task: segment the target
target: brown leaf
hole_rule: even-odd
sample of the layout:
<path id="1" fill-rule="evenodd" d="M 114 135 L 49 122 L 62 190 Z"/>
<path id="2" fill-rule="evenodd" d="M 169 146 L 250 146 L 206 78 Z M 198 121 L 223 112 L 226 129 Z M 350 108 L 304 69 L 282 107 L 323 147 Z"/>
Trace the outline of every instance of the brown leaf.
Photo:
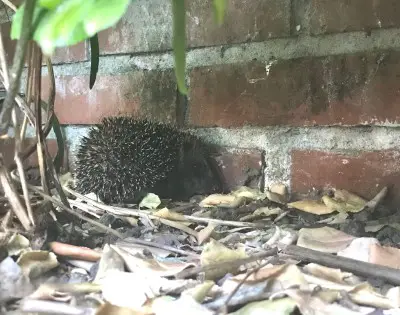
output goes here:
<path id="1" fill-rule="evenodd" d="M 300 229 L 297 244 L 299 246 L 312 249 L 323 252 L 330 253 L 336 253 L 346 247 L 356 238 L 343 232 L 329 227 L 323 227 L 321 228 L 304 228 Z"/>
<path id="2" fill-rule="evenodd" d="M 326 206 L 323 202 L 315 200 L 300 200 L 302 201 L 291 202 L 293 203 L 288 203 L 288 207 L 295 208 L 299 210 L 319 215 L 329 214 L 335 211 Z"/>

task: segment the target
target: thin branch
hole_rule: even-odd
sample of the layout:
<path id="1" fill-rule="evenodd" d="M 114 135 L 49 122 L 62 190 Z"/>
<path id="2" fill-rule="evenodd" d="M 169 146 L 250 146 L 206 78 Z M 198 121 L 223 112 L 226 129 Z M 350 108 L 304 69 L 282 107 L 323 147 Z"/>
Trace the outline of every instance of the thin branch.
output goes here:
<path id="1" fill-rule="evenodd" d="M 5 195 L 7 196 L 13 211 L 27 232 L 31 229 L 30 221 L 25 211 L 13 182 L 7 169 L 3 163 L 2 156 L 0 154 L 0 180 L 4 190 Z"/>
<path id="2" fill-rule="evenodd" d="M 17 11 L 17 7 L 12 3 L 8 0 L 3 0 L 1 1 L 5 4 L 15 12 Z"/>
<path id="3" fill-rule="evenodd" d="M 1 67 L 3 75 L 5 85 L 8 86 L 9 86 L 9 72 L 7 64 L 6 56 L 5 51 L 3 39 L 2 27 L 0 27 L 0 59 Z"/>
<path id="4" fill-rule="evenodd" d="M 13 64 L 10 74 L 11 81 L 6 96 L 3 106 L 0 112 L 0 134 L 7 133 L 10 121 L 11 112 L 19 86 L 22 70 L 25 60 L 26 48 L 31 32 L 31 27 L 36 0 L 31 0 L 26 2 L 25 3 L 25 9 L 23 14 L 23 18 L 21 36 L 17 43 L 14 57 Z"/>
<path id="5" fill-rule="evenodd" d="M 15 150 L 14 159 L 17 165 L 17 167 L 21 180 L 21 184 L 23 192 L 26 207 L 28 216 L 30 221 L 33 226 L 35 225 L 35 222 L 29 196 L 25 174 L 20 156 L 20 154 L 22 146 L 21 140 L 19 136 L 19 131 L 18 124 L 16 116 L 16 108 L 13 108 L 12 114 L 12 118 L 15 132 Z"/>

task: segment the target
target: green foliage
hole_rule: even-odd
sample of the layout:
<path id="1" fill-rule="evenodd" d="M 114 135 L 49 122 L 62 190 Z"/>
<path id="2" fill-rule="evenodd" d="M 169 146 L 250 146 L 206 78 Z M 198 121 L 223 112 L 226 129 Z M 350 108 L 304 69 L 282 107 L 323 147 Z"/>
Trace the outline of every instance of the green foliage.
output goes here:
<path id="1" fill-rule="evenodd" d="M 228 0 L 213 0 L 214 10 L 215 18 L 218 24 L 220 25 L 223 23 L 225 14 L 226 8 L 227 3 L 225 2 Z"/>
<path id="2" fill-rule="evenodd" d="M 185 82 L 186 54 L 185 55 L 186 44 L 186 35 L 185 31 L 186 27 L 186 16 L 185 5 L 184 0 L 172 0 L 173 20 L 173 46 L 175 62 L 175 73 L 177 81 L 179 91 L 183 94 L 187 94 L 187 90 Z"/>
<path id="3" fill-rule="evenodd" d="M 70 46 L 90 38 L 91 52 L 90 88 L 92 88 L 95 82 L 97 74 L 99 61 L 99 51 L 97 33 L 114 25 L 118 22 L 125 13 L 132 0 L 39 0 L 36 4 L 34 13 L 33 24 L 37 26 L 33 31 L 33 38 L 40 46 L 44 54 L 49 56 L 53 54 L 55 48 Z M 173 46 L 175 66 L 175 74 L 179 91 L 183 94 L 187 94 L 187 88 L 185 82 L 186 58 L 186 21 L 185 0 L 172 0 L 173 22 Z M 11 33 L 11 39 L 20 39 L 23 13 L 25 7 L 24 3 L 17 11 L 13 19 Z M 214 13 L 216 21 L 219 25 L 223 22 L 226 10 L 227 0 L 213 0 Z"/>
<path id="4" fill-rule="evenodd" d="M 99 46 L 98 37 L 96 33 L 94 36 L 90 38 L 91 59 L 90 79 L 90 84 L 89 86 L 91 90 L 93 87 L 97 76 L 99 61 Z"/>
<path id="5" fill-rule="evenodd" d="M 131 0 L 50 0 L 42 0 L 37 2 L 34 13 L 34 21 L 37 22 L 37 26 L 33 33 L 33 38 L 39 45 L 42 49 L 43 53 L 47 55 L 52 55 L 56 47 L 62 47 L 74 45 L 91 37 L 100 31 L 108 28 L 118 22 L 125 12 Z M 25 6 L 23 4 L 17 11 L 12 23 L 11 39 L 19 39 L 21 33 L 22 17 Z M 39 16 L 40 13 L 40 20 L 36 21 Z"/>

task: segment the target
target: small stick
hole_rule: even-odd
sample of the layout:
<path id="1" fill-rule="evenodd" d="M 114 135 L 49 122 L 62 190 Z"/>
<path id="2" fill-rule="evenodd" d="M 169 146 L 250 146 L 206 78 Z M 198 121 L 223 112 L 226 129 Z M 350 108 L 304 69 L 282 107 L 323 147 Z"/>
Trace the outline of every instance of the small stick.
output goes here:
<path id="1" fill-rule="evenodd" d="M 382 279 L 395 285 L 400 285 L 400 270 L 388 267 L 370 263 L 348 258 L 325 253 L 294 245 L 288 245 L 281 251 L 285 254 L 291 255 L 299 258 L 299 259 L 312 262 L 333 268 L 339 268 L 339 269 L 366 277 L 373 277 Z"/>
<path id="2" fill-rule="evenodd" d="M 252 256 L 245 258 L 229 261 L 225 261 L 217 263 L 204 266 L 200 266 L 190 269 L 184 270 L 176 275 L 176 279 L 182 279 L 191 276 L 195 275 L 201 272 L 217 269 L 224 267 L 228 264 L 233 268 L 234 267 L 238 268 L 239 266 L 253 262 L 277 254 L 278 250 L 277 248 L 273 248 L 264 252 L 256 254 Z"/>
<path id="3" fill-rule="evenodd" d="M 153 219 L 159 219 L 160 217 L 153 215 L 151 211 L 141 210 L 119 207 L 110 206 L 97 202 L 78 193 L 67 186 L 63 188 L 68 192 L 76 197 L 85 201 L 105 211 L 115 214 L 123 216 L 137 216 L 142 217 L 147 216 Z M 259 224 L 247 222 L 228 221 L 216 219 L 208 218 L 204 218 L 186 215 L 182 216 L 189 221 L 207 223 L 214 223 L 227 226 L 244 227 L 264 228 L 266 226 L 263 224 Z"/>

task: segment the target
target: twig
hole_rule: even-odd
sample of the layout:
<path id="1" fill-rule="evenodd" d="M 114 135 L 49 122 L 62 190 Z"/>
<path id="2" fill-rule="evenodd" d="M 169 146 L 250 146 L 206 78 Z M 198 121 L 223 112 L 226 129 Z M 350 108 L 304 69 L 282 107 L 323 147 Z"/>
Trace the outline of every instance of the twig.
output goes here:
<path id="1" fill-rule="evenodd" d="M 10 74 L 11 79 L 9 87 L 7 91 L 6 97 L 0 112 L 0 134 L 7 133 L 10 122 L 10 118 L 11 112 L 18 89 L 23 66 L 25 60 L 26 48 L 31 32 L 31 27 L 34 8 L 35 8 L 36 0 L 30 0 L 25 3 L 25 7 L 23 15 L 23 20 L 21 30 L 21 34 L 20 38 L 17 43 L 14 57 L 13 64 Z"/>
<path id="2" fill-rule="evenodd" d="M 29 231 L 31 228 L 30 221 L 25 211 L 13 182 L 7 169 L 3 163 L 2 156 L 0 156 L 0 180 L 4 190 L 5 195 L 7 196 L 12 208 L 12 209 L 26 231 Z"/>
<path id="3" fill-rule="evenodd" d="M 288 245 L 281 251 L 285 254 L 292 255 L 303 260 L 312 262 L 329 267 L 343 269 L 341 270 L 367 277 L 372 277 L 379 278 L 396 285 L 400 285 L 400 270 L 357 260 L 325 253 L 294 245 Z"/>
<path id="4" fill-rule="evenodd" d="M 4 46 L 3 38 L 2 27 L 0 27 L 0 60 L 2 72 L 4 80 L 4 85 L 8 87 L 9 85 L 9 72 L 8 70 L 6 56 Z"/>
<path id="5" fill-rule="evenodd" d="M 229 303 L 232 299 L 235 294 L 237 293 L 240 288 L 249 277 L 253 274 L 257 272 L 262 268 L 266 266 L 266 265 L 270 263 L 270 258 L 268 261 L 257 267 L 250 270 L 246 273 L 246 275 L 235 288 L 229 295 L 225 301 L 224 305 L 221 307 L 220 312 L 227 314 Z"/>
<path id="6" fill-rule="evenodd" d="M 226 268 L 227 263 L 233 268 L 237 268 L 242 265 L 250 263 L 267 257 L 272 256 L 277 254 L 278 250 L 277 248 L 273 248 L 261 253 L 259 253 L 249 257 L 235 260 L 221 262 L 204 266 L 200 266 L 189 269 L 184 270 L 175 276 L 177 279 L 181 279 L 189 277 L 197 274 L 201 272 L 209 271 L 222 268 Z"/>
<path id="7" fill-rule="evenodd" d="M 34 186 L 28 184 L 28 188 L 42 196 L 45 199 L 57 205 L 67 212 L 99 228 L 108 233 L 112 234 L 118 238 L 123 239 L 124 237 L 122 234 L 96 221 L 86 217 L 74 211 L 68 207 L 64 205 L 61 201 L 55 198 L 44 193 L 41 189 Z M 152 242 L 141 240 L 135 240 L 130 241 L 127 243 L 135 243 L 141 245 L 153 247 L 184 255 L 198 257 L 198 255 L 185 251 L 177 249 L 173 247 L 159 244 Z"/>
<path id="8" fill-rule="evenodd" d="M 1 1 L 9 7 L 15 12 L 17 11 L 17 7 L 12 3 L 8 0 L 3 0 Z"/>
<path id="9" fill-rule="evenodd" d="M 14 159 L 17 165 L 18 172 L 21 179 L 21 184 L 26 207 L 27 211 L 28 217 L 33 227 L 34 225 L 35 227 L 35 222 L 29 196 L 25 174 L 22 162 L 20 158 L 21 146 L 22 148 L 21 140 L 19 136 L 18 124 L 16 116 L 16 108 L 13 108 L 12 113 L 12 117 L 15 133 L 15 150 Z"/>
<path id="10" fill-rule="evenodd" d="M 97 202 L 80 194 L 68 187 L 63 188 L 68 192 L 76 197 L 85 201 L 103 210 L 117 215 L 126 216 L 136 216 L 143 217 L 147 216 L 153 219 L 159 219 L 160 217 L 154 215 L 151 211 L 143 210 L 139 210 L 127 208 L 110 206 Z M 246 222 L 227 221 L 223 220 L 208 218 L 202 218 L 193 216 L 183 215 L 184 218 L 188 221 L 207 223 L 214 223 L 227 226 L 244 227 L 251 227 L 258 228 L 265 227 L 265 225 L 258 224 Z"/>
<path id="11" fill-rule="evenodd" d="M 68 315 L 78 315 L 91 314 L 90 309 L 86 308 L 81 308 L 63 303 L 48 301 L 30 299 L 22 300 L 21 310 L 22 312 L 31 313 L 45 313 L 49 314 Z"/>

